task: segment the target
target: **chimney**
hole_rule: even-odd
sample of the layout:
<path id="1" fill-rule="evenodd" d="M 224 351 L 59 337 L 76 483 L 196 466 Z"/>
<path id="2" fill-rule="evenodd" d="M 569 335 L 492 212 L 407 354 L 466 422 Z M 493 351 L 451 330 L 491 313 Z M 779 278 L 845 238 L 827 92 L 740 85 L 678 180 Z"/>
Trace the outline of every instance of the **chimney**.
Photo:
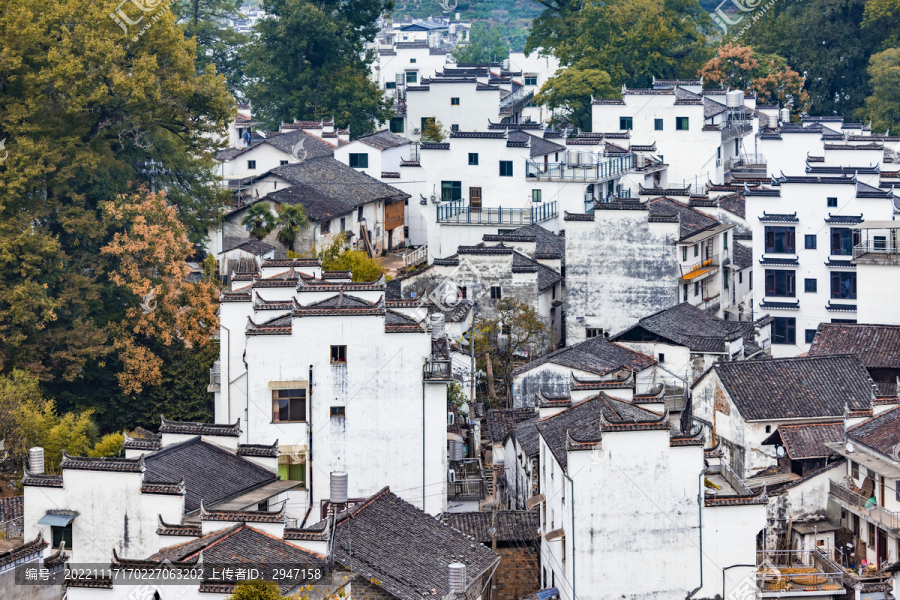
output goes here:
<path id="1" fill-rule="evenodd" d="M 449 583 L 450 593 L 461 594 L 465 592 L 466 582 L 466 565 L 459 562 L 449 563 L 448 567 Z"/>
<path id="2" fill-rule="evenodd" d="M 41 447 L 34 447 L 29 450 L 29 469 L 32 475 L 39 475 L 44 474 L 44 449 Z"/>

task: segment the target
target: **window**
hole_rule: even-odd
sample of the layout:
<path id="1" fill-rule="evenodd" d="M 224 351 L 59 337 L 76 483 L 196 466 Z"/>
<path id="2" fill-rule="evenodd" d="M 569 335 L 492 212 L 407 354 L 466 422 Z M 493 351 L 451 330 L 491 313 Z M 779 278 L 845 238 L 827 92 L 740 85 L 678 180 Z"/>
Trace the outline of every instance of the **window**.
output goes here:
<path id="1" fill-rule="evenodd" d="M 838 206 L 838 202 L 836 197 L 828 197 L 827 200 L 827 207 L 836 207 Z"/>
<path id="2" fill-rule="evenodd" d="M 330 417 L 345 417 L 345 406 L 331 406 L 330 409 Z"/>
<path id="3" fill-rule="evenodd" d="M 832 319 L 831 322 L 832 323 L 857 324 L 857 320 L 855 319 Z"/>
<path id="4" fill-rule="evenodd" d="M 695 282 L 694 285 L 694 295 L 695 297 L 699 296 L 699 292 L 700 288 L 699 282 Z"/>
<path id="5" fill-rule="evenodd" d="M 305 463 L 294 464 L 291 455 L 281 455 L 278 459 L 278 476 L 280 480 L 287 481 L 296 481 L 305 482 Z"/>
<path id="6" fill-rule="evenodd" d="M 817 293 L 817 280 L 808 278 L 804 280 L 804 291 L 807 293 Z"/>
<path id="7" fill-rule="evenodd" d="M 619 130 L 633 130 L 633 117 L 620 117 L 620 121 Z"/>
<path id="8" fill-rule="evenodd" d="M 537 75 L 533 74 L 524 74 L 524 85 L 529 86 L 537 86 Z"/>
<path id="9" fill-rule="evenodd" d="M 676 117 L 676 130 L 685 131 L 689 129 L 689 117 Z"/>
<path id="10" fill-rule="evenodd" d="M 390 119 L 390 131 L 393 133 L 404 133 L 404 119 L 401 117 L 395 117 Z"/>
<path id="11" fill-rule="evenodd" d="M 346 346 L 330 346 L 330 360 L 332 364 L 346 363 Z"/>
<path id="12" fill-rule="evenodd" d="M 775 317 L 772 326 L 772 344 L 796 344 L 796 319 L 792 317 Z"/>
<path id="13" fill-rule="evenodd" d="M 723 274 L 723 284 L 726 289 L 729 288 L 729 271 L 724 269 Z"/>
<path id="14" fill-rule="evenodd" d="M 500 171 L 499 175 L 502 177 L 513 177 L 513 161 L 500 161 Z"/>
<path id="15" fill-rule="evenodd" d="M 330 229 L 331 221 L 327 220 L 322 222 L 321 227 L 321 232 L 324 236 L 324 234 L 328 234 L 330 233 Z"/>
<path id="16" fill-rule="evenodd" d="M 654 119 L 654 130 L 658 131 L 662 131 L 663 129 L 663 119 Z"/>
<path id="17" fill-rule="evenodd" d="M 851 461 L 851 474 L 854 479 L 859 479 L 859 464 L 854 461 Z"/>
<path id="18" fill-rule="evenodd" d="M 876 528 L 873 523 L 868 523 L 868 536 L 867 543 L 869 548 L 875 548 L 875 532 Z M 874 489 L 873 491 L 873 498 L 874 496 Z"/>
<path id="19" fill-rule="evenodd" d="M 808 234 L 804 236 L 805 249 L 817 249 L 817 236 L 814 234 Z"/>
<path id="20" fill-rule="evenodd" d="M 752 290 L 753 290 L 753 273 L 751 270 L 749 273 L 749 289 Z"/>
<path id="21" fill-rule="evenodd" d="M 689 288 L 689 284 L 684 284 L 683 287 L 683 301 L 686 302 L 688 301 Z"/>
<path id="22" fill-rule="evenodd" d="M 363 206 L 359 206 L 361 207 L 358 207 L 357 216 L 357 221 L 361 221 L 363 218 Z"/>
<path id="23" fill-rule="evenodd" d="M 341 232 L 345 232 L 346 230 L 345 222 L 345 218 L 340 218 L 340 230 Z"/>
<path id="24" fill-rule="evenodd" d="M 257 505 L 257 511 L 263 512 L 267 512 L 269 509 L 269 503 L 268 499 L 261 501 Z"/>
<path id="25" fill-rule="evenodd" d="M 765 433 L 771 433 L 771 425 L 766 425 L 765 428 Z"/>
<path id="26" fill-rule="evenodd" d="M 457 295 L 459 299 L 466 300 L 467 298 L 467 287 L 463 286 L 457 288 Z"/>
<path id="27" fill-rule="evenodd" d="M 406 83 L 410 83 L 414 84 L 417 83 L 417 72 L 413 71 L 408 71 L 410 72 L 406 72 Z"/>
<path id="28" fill-rule="evenodd" d="M 459 106 L 460 104 L 460 100 L 458 97 L 455 97 L 451 98 L 451 105 L 454 106 Z"/>
<path id="29" fill-rule="evenodd" d="M 695 244 L 693 247 L 693 253 L 694 257 L 698 257 L 699 255 L 699 244 Z"/>
<path id="30" fill-rule="evenodd" d="M 859 243 L 859 230 L 854 231 L 848 228 L 831 228 L 831 255 L 851 255 L 853 246 Z"/>
<path id="31" fill-rule="evenodd" d="M 533 189 L 532 192 L 532 201 L 535 202 L 541 202 L 542 200 L 542 193 L 541 195 L 542 190 L 538 189 Z"/>
<path id="32" fill-rule="evenodd" d="M 765 226 L 765 242 L 764 253 L 786 253 L 790 254 L 795 253 L 795 227 L 770 226 Z"/>
<path id="33" fill-rule="evenodd" d="M 603 337 L 603 328 L 586 328 L 586 338 L 589 339 L 597 337 Z"/>
<path id="34" fill-rule="evenodd" d="M 659 355 L 658 362 L 663 363 L 665 362 L 665 354 L 663 353 L 659 353 Z"/>
<path id="35" fill-rule="evenodd" d="M 556 299 L 556 286 L 555 284 L 552 288 L 552 294 L 551 299 Z"/>
<path id="36" fill-rule="evenodd" d="M 683 246 L 682 249 L 682 262 L 687 261 L 687 246 Z"/>
<path id="37" fill-rule="evenodd" d="M 248 160 L 247 163 L 247 169 L 250 170 L 255 170 L 256 168 L 256 161 L 254 160 Z"/>
<path id="38" fill-rule="evenodd" d="M 282 390 L 272 390 L 272 401 L 273 423 L 278 422 L 301 422 L 306 420 L 306 389 L 282 389 Z"/>
<path id="39" fill-rule="evenodd" d="M 723 235 L 723 249 L 728 249 L 728 232 L 724 232 Z"/>
<path id="40" fill-rule="evenodd" d="M 286 160 L 280 160 L 280 166 L 287 165 L 288 163 L 288 161 Z"/>
<path id="41" fill-rule="evenodd" d="M 349 166 L 355 168 L 368 168 L 368 153 L 350 153 L 349 156 Z"/>
<path id="42" fill-rule="evenodd" d="M 459 125 L 457 124 L 451 124 L 451 131 L 454 132 L 459 132 Z"/>
<path id="43" fill-rule="evenodd" d="M 887 236 L 873 236 L 873 245 L 874 249 L 879 250 L 887 250 Z"/>
<path id="44" fill-rule="evenodd" d="M 812 343 L 816 333 L 816 329 L 806 329 L 805 332 L 805 343 L 810 344 Z"/>
<path id="45" fill-rule="evenodd" d="M 786 270 L 773 270 L 767 269 L 765 272 L 765 295 L 776 297 L 796 297 L 795 284 L 795 272 Z"/>
<path id="46" fill-rule="evenodd" d="M 472 166 L 476 166 L 479 164 L 478 153 L 468 153 L 468 165 Z"/>
<path id="47" fill-rule="evenodd" d="M 396 81 L 391 81 L 389 82 L 385 82 L 385 89 L 396 89 Z"/>
<path id="48" fill-rule="evenodd" d="M 441 200 L 444 201 L 460 200 L 462 197 L 461 181 L 441 181 Z"/>
<path id="49" fill-rule="evenodd" d="M 65 542 L 65 546 L 66 550 L 72 550 L 72 523 L 70 522 L 64 527 L 51 527 L 52 543 L 52 548 L 58 548 L 61 542 Z"/>
<path id="50" fill-rule="evenodd" d="M 856 273 L 843 273 L 831 272 L 831 298 L 838 299 L 857 299 L 856 278 Z"/>
<path id="51" fill-rule="evenodd" d="M 417 62 L 416 58 L 410 58 L 410 63 L 414 64 L 415 63 Z"/>
<path id="52" fill-rule="evenodd" d="M 491 286 L 490 290 L 491 298 L 492 299 L 498 299 L 498 300 L 502 298 L 501 287 L 499 286 Z"/>

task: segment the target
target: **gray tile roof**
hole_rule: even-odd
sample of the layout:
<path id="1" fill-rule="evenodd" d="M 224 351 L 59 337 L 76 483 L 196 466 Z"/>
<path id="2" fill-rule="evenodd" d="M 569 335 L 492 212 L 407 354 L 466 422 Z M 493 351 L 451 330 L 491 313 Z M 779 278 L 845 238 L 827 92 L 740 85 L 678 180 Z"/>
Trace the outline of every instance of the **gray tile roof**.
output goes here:
<path id="1" fill-rule="evenodd" d="M 740 243 L 735 243 L 732 250 L 734 263 L 739 269 L 745 269 L 752 266 L 752 250 Z"/>
<path id="2" fill-rule="evenodd" d="M 538 530 L 540 520 L 539 511 L 529 511 L 501 510 L 496 512 L 497 542 L 504 542 L 532 542 L 538 539 L 540 535 Z M 489 511 L 476 512 L 442 513 L 441 520 L 448 525 L 484 544 L 490 544 L 493 538 L 491 534 L 493 514 Z"/>
<path id="3" fill-rule="evenodd" d="M 332 157 L 335 149 L 335 146 L 305 131 L 298 129 L 275 135 L 272 135 L 263 142 L 269 144 L 287 154 L 291 154 L 298 143 L 302 140 L 303 144 L 302 148 L 306 153 L 306 160 L 322 157 Z"/>
<path id="4" fill-rule="evenodd" d="M 844 426 L 842 421 L 840 422 L 811 424 L 807 425 L 781 425 L 774 434 L 762 443 L 774 443 L 776 435 L 780 438 L 789 458 L 793 460 L 802 460 L 827 457 L 834 454 L 823 444 L 829 442 L 842 442 L 844 438 Z"/>
<path id="5" fill-rule="evenodd" d="M 13 496 L 15 497 L 0 498 L 0 522 L 8 521 L 19 518 L 23 516 L 24 502 L 24 496 Z"/>
<path id="6" fill-rule="evenodd" d="M 525 141 L 530 142 L 530 157 L 542 156 L 567 150 L 565 146 L 546 139 L 541 136 L 533 135 L 524 131 L 518 130 L 509 130 L 507 137 L 508 141 L 519 142 Z"/>
<path id="7" fill-rule="evenodd" d="M 672 199 L 665 197 L 649 201 L 648 206 L 651 218 L 678 217 L 680 224 L 680 237 L 684 238 L 719 224 L 717 220 Z"/>
<path id="8" fill-rule="evenodd" d="M 178 482 L 183 476 L 185 483 L 185 512 L 199 511 L 201 499 L 210 504 L 227 499 L 277 480 L 275 473 L 214 444 L 202 441 L 200 437 L 196 437 L 168 447 L 155 453 L 144 455 L 145 482 Z"/>
<path id="9" fill-rule="evenodd" d="M 421 600 L 425 597 L 445 598 L 449 594 L 448 564 L 458 561 L 466 565 L 467 589 L 499 561 L 499 556 L 480 543 L 410 504 L 384 488 L 363 504 L 337 516 L 334 537 L 333 555 L 336 562 L 366 578 L 376 580 L 378 587 L 400 600 Z"/>
<path id="10" fill-rule="evenodd" d="M 485 418 L 488 435 L 492 442 L 497 443 L 503 443 L 508 433 L 513 430 L 515 424 L 531 419 L 538 415 L 538 411 L 535 408 L 525 407 L 514 409 L 494 409 L 488 410 Z"/>
<path id="11" fill-rule="evenodd" d="M 409 145 L 411 141 L 405 137 L 397 135 L 387 130 L 382 130 L 356 139 L 356 140 L 381 150 L 385 150 L 401 146 Z"/>
<path id="12" fill-rule="evenodd" d="M 378 200 L 393 201 L 410 198 L 405 192 L 381 182 L 331 157 L 307 159 L 303 162 L 279 166 L 269 172 L 297 185 L 302 184 L 314 190 L 322 197 L 326 197 L 348 204 L 353 208 Z M 266 197 L 272 198 L 275 194 L 270 194 Z"/>
<path id="13" fill-rule="evenodd" d="M 742 416 L 747 420 L 765 420 L 833 417 L 844 418 L 845 405 L 851 410 L 871 410 L 874 397 L 872 383 L 858 358 L 849 354 L 821 357 L 783 358 L 778 359 L 715 364 L 713 368 Z"/>
<path id="14" fill-rule="evenodd" d="M 726 105 L 717 102 L 706 96 L 703 97 L 704 114 L 704 118 L 710 118 L 728 110 Z"/>
<path id="15" fill-rule="evenodd" d="M 239 418 L 234 424 L 205 423 L 195 422 L 181 422 L 168 420 L 163 416 L 161 416 L 161 424 L 159 428 L 159 434 L 165 433 L 195 435 L 238 437 L 241 433 Z"/>
<path id="16" fill-rule="evenodd" d="M 816 334 L 809 351 L 809 356 L 824 356 L 836 354 L 855 354 L 866 369 L 900 369 L 900 326 L 867 324 L 829 324 L 823 323 L 818 326 Z"/>
<path id="17" fill-rule="evenodd" d="M 686 302 L 643 318 L 637 324 L 613 337 L 612 341 L 641 341 L 632 334 L 640 334 L 641 329 L 666 339 L 676 344 L 688 347 L 691 351 L 720 353 L 726 351 L 725 338 L 742 337 L 752 341 L 753 335 L 753 323 L 733 321 L 725 321 Z"/>
<path id="18" fill-rule="evenodd" d="M 287 188 L 269 193 L 266 198 L 277 202 L 294 205 L 299 204 L 303 206 L 307 216 L 311 221 L 320 222 L 350 214 L 355 210 L 353 206 L 339 198 L 335 198 L 311 186 L 304 184 L 297 184 Z"/>
<path id="19" fill-rule="evenodd" d="M 653 357 L 630 349 L 602 337 L 595 337 L 575 345 L 554 351 L 522 366 L 517 368 L 513 372 L 514 376 L 548 363 L 552 363 L 601 375 L 624 368 L 629 368 L 639 372 L 657 363 Z"/>
<path id="20" fill-rule="evenodd" d="M 873 418 L 847 430 L 846 434 L 848 438 L 858 442 L 880 453 L 893 459 L 894 449 L 900 440 L 900 407 L 895 407 Z"/>
<path id="21" fill-rule="evenodd" d="M 537 271 L 538 275 L 537 280 L 539 292 L 549 288 L 562 280 L 561 274 L 557 271 L 530 258 L 515 251 L 513 254 L 512 266 L 513 272 Z"/>
<path id="22" fill-rule="evenodd" d="M 525 455 L 531 457 L 536 455 L 540 452 L 539 436 L 537 428 L 539 417 L 535 417 L 520 422 L 515 425 L 512 433 L 519 444 L 522 448 Z"/>
<path id="23" fill-rule="evenodd" d="M 734 214 L 742 218 L 745 218 L 745 200 L 741 192 L 718 197 L 719 206 L 725 210 Z"/>

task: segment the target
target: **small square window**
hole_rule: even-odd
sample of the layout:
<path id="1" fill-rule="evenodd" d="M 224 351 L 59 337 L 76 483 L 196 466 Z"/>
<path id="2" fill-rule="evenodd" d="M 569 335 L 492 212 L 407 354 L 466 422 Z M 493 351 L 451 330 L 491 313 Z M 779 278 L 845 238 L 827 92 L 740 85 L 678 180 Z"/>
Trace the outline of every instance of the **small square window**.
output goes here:
<path id="1" fill-rule="evenodd" d="M 479 163 L 478 153 L 468 153 L 468 165 L 473 166 L 477 166 Z"/>
<path id="2" fill-rule="evenodd" d="M 331 406 L 330 409 L 330 417 L 345 417 L 345 406 Z"/>
<path id="3" fill-rule="evenodd" d="M 410 58 L 410 64 L 411 62 L 413 64 L 417 62 L 417 59 L 415 58 Z"/>
<path id="4" fill-rule="evenodd" d="M 385 89 L 396 89 L 397 84 L 396 81 L 388 81 L 390 82 L 385 82 Z"/>
<path id="5" fill-rule="evenodd" d="M 410 83 L 415 84 L 417 81 L 417 74 L 414 70 L 410 72 L 406 72 L 406 83 Z"/>
<path id="6" fill-rule="evenodd" d="M 502 177 L 513 177 L 513 161 L 500 161 L 500 171 L 499 175 Z"/>
<path id="7" fill-rule="evenodd" d="M 502 298 L 502 294 L 501 287 L 499 286 L 491 286 L 490 290 L 491 298 L 492 299 L 500 299 Z"/>
<path id="8" fill-rule="evenodd" d="M 676 130 L 685 131 L 689 129 L 689 117 L 676 117 Z"/>
<path id="9" fill-rule="evenodd" d="M 395 117 L 390 119 L 390 131 L 393 133 L 404 133 L 404 119 L 401 117 Z"/>
<path id="10" fill-rule="evenodd" d="M 53 526 L 51 528 L 52 548 L 59 548 L 61 542 L 65 542 L 65 550 L 72 550 L 72 532 L 73 528 L 71 522 L 64 527 Z"/>
<path id="11" fill-rule="evenodd" d="M 541 202 L 542 200 L 542 190 L 538 189 L 534 189 L 533 191 L 532 189 L 532 201 L 535 202 Z"/>
<path id="12" fill-rule="evenodd" d="M 603 337 L 603 328 L 586 328 L 586 338 L 591 339 L 597 337 Z"/>
<path id="13" fill-rule="evenodd" d="M 306 420 L 306 389 L 280 389 L 272 391 L 272 422 L 302 422 Z"/>
<path id="14" fill-rule="evenodd" d="M 805 343 L 810 344 L 812 343 L 816 333 L 816 329 L 806 329 L 805 332 Z"/>
<path id="15" fill-rule="evenodd" d="M 247 169 L 250 170 L 255 170 L 256 168 L 256 161 L 254 160 L 248 160 L 247 163 Z"/>
<path id="16" fill-rule="evenodd" d="M 808 293 L 817 293 L 817 279 L 808 278 L 804 280 L 804 291 Z"/>
<path id="17" fill-rule="evenodd" d="M 289 164 L 288 163 L 288 161 L 286 160 L 280 160 L 280 164 L 281 166 Z"/>
<path id="18" fill-rule="evenodd" d="M 329 234 L 330 230 L 331 220 L 327 220 L 322 222 L 320 227 L 321 231 L 321 234 Z"/>
<path id="19" fill-rule="evenodd" d="M 451 131 L 454 132 L 459 132 L 459 125 L 457 124 L 451 124 Z"/>
<path id="20" fill-rule="evenodd" d="M 814 234 L 806 234 L 804 237 L 805 249 L 817 249 L 817 236 Z"/>
<path id="21" fill-rule="evenodd" d="M 633 117 L 620 117 L 620 121 L 619 130 L 629 130 L 633 129 Z"/>
<path id="22" fill-rule="evenodd" d="M 349 156 L 349 166 L 353 168 L 368 168 L 368 153 L 350 153 Z"/>
<path id="23" fill-rule="evenodd" d="M 452 97 L 451 100 L 451 105 L 454 106 L 459 106 L 460 104 L 460 99 L 457 97 Z"/>
<path id="24" fill-rule="evenodd" d="M 524 85 L 529 86 L 537 86 L 537 75 L 531 74 L 525 74 L 524 77 Z"/>
<path id="25" fill-rule="evenodd" d="M 835 197 L 828 197 L 827 200 L 827 207 L 837 207 L 838 205 L 838 199 Z"/>
<path id="26" fill-rule="evenodd" d="M 654 130 L 658 131 L 662 131 L 663 130 L 663 126 L 664 120 L 662 119 L 654 119 Z"/>
<path id="27" fill-rule="evenodd" d="M 346 346 L 330 346 L 331 363 L 335 364 L 342 363 L 346 363 Z"/>
<path id="28" fill-rule="evenodd" d="M 659 353 L 659 355 L 658 362 L 663 363 L 665 362 L 665 354 L 663 353 Z"/>

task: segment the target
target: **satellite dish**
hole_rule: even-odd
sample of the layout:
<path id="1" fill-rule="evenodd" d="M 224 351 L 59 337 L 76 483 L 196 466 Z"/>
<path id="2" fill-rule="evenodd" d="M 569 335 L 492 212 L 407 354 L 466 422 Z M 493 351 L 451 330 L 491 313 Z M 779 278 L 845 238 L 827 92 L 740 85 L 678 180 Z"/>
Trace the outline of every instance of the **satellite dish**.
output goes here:
<path id="1" fill-rule="evenodd" d="M 780 446 L 779 445 L 776 449 L 776 453 L 777 457 L 781 458 L 785 456 L 785 451 L 784 447 Z"/>
<path id="2" fill-rule="evenodd" d="M 853 453 L 855 450 L 854 445 L 853 447 L 852 443 L 848 442 L 845 447 L 847 452 L 849 453 Z"/>

